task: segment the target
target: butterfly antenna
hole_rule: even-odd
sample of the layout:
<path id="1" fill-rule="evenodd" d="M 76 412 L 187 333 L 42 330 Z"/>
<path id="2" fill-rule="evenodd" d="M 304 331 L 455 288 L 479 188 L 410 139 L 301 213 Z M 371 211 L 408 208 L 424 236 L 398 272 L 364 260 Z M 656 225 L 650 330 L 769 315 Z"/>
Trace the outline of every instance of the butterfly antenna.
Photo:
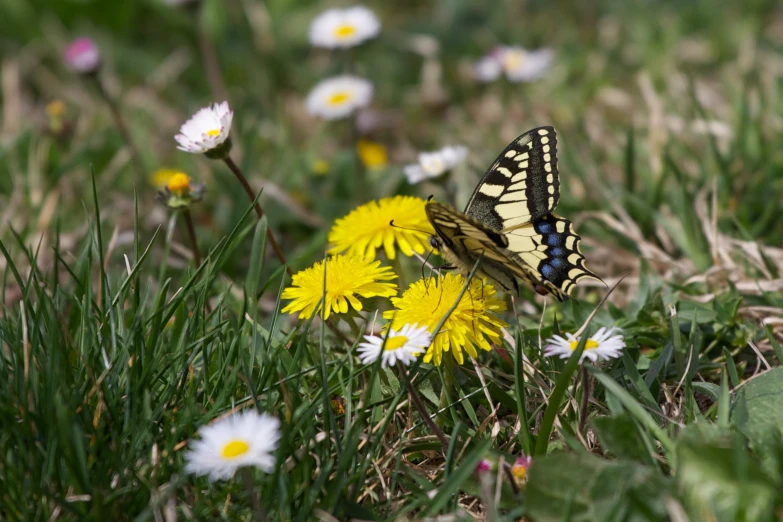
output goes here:
<path id="1" fill-rule="evenodd" d="M 403 230 L 411 231 L 420 233 L 424 234 L 431 237 L 432 233 L 430 231 L 419 229 L 407 227 L 400 226 L 395 224 L 393 219 L 389 223 L 392 227 Z"/>

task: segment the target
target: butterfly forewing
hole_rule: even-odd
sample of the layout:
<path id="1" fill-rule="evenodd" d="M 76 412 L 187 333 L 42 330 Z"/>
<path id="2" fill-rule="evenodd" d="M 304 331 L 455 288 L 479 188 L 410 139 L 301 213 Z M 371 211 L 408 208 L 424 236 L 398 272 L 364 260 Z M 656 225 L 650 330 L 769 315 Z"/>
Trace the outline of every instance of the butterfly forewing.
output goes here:
<path id="1" fill-rule="evenodd" d="M 557 165 L 557 140 L 554 127 L 540 127 L 524 133 L 515 140 L 500 154 L 481 179 L 466 207 L 465 212 L 490 227 L 499 230 L 526 223 L 543 217 L 553 211 L 559 199 L 559 183 Z"/>
<path id="2" fill-rule="evenodd" d="M 435 229 L 439 239 L 438 248 L 442 257 L 464 274 L 469 273 L 480 257 L 479 273 L 494 281 L 502 290 L 519 295 L 519 289 L 513 274 L 507 267 L 510 260 L 511 253 L 506 250 L 507 240 L 505 236 L 485 226 L 476 220 L 446 205 L 430 201 L 425 208 L 428 218 Z"/>

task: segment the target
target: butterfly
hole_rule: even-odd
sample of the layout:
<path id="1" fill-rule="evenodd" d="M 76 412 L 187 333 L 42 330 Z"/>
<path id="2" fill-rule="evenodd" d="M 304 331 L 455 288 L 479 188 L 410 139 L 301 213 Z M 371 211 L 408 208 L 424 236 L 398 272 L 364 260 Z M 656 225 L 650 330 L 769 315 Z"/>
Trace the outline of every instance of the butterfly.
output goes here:
<path id="1" fill-rule="evenodd" d="M 430 238 L 430 243 L 449 264 L 446 268 L 456 268 L 467 275 L 481 257 L 477 272 L 495 282 L 507 292 L 519 295 L 518 277 L 529 284 L 541 295 L 550 294 L 562 301 L 568 298 L 579 281 L 586 278 L 601 279 L 585 267 L 585 259 L 579 249 L 580 237 L 576 234 L 570 221 L 553 213 L 559 199 L 559 182 L 557 166 L 557 137 L 553 127 L 546 126 L 530 130 L 517 138 L 499 155 L 483 176 L 463 212 L 429 199 L 424 209 L 437 234 Z"/>

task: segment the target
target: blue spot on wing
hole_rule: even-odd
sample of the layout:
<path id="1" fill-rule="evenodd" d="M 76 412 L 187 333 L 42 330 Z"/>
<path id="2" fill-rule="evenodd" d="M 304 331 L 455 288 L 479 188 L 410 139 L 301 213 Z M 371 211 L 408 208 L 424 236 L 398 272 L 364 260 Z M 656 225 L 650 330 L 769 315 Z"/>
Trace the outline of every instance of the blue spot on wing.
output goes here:
<path id="1" fill-rule="evenodd" d="M 549 279 L 554 275 L 556 271 L 553 267 L 548 264 L 543 264 L 540 269 L 545 278 Z"/>
<path id="2" fill-rule="evenodd" d="M 542 222 L 541 222 L 537 224 L 537 232 L 544 234 L 549 234 L 552 230 L 552 225 L 548 223 Z"/>
<path id="3" fill-rule="evenodd" d="M 554 258 L 549 261 L 550 265 L 556 268 L 562 267 L 565 263 L 564 259 L 558 258 Z"/>
<path id="4" fill-rule="evenodd" d="M 546 253 L 554 257 L 564 257 L 567 253 L 565 249 L 561 247 L 557 247 L 546 251 L 548 252 Z"/>
<path id="5" fill-rule="evenodd" d="M 547 245 L 550 246 L 558 246 L 562 244 L 563 237 L 561 235 L 555 234 L 550 234 L 552 235 L 548 235 L 545 239 Z"/>

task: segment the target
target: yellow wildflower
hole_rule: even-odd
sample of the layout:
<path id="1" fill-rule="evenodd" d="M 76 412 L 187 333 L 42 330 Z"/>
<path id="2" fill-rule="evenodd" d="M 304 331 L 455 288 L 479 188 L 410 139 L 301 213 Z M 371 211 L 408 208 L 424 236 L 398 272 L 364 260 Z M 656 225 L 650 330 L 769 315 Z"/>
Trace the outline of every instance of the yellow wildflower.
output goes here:
<path id="1" fill-rule="evenodd" d="M 395 259 L 395 242 L 405 255 L 412 256 L 414 252 L 422 254 L 426 251 L 430 235 L 434 234 L 434 230 L 426 217 L 424 200 L 411 196 L 395 196 L 367 203 L 358 207 L 342 218 L 337 219 L 329 234 L 328 239 L 333 246 L 328 252 L 333 253 L 347 252 L 374 258 L 378 248 L 383 247 L 388 259 Z M 393 219 L 395 225 L 390 225 Z"/>
<path id="2" fill-rule="evenodd" d="M 339 255 L 329 257 L 325 283 L 326 295 L 324 300 L 326 306 L 324 315 L 327 319 L 331 313 L 347 313 L 350 305 L 356 311 L 362 310 L 362 304 L 356 296 L 367 297 L 381 296 L 388 297 L 395 295 L 397 291 L 397 283 L 381 282 L 392 280 L 397 277 L 389 267 L 380 267 L 380 261 L 368 260 L 356 255 Z M 282 311 L 288 313 L 300 312 L 299 319 L 306 319 L 319 312 L 324 289 L 324 261 L 319 261 L 309 268 L 294 274 L 292 284 L 282 292 L 282 299 L 293 300 Z"/>
<path id="3" fill-rule="evenodd" d="M 365 140 L 359 140 L 356 145 L 357 153 L 363 165 L 369 169 L 377 169 L 385 167 L 388 163 L 388 157 L 386 149 L 383 144 Z"/>
<path id="4" fill-rule="evenodd" d="M 329 170 L 329 164 L 326 160 L 322 159 L 318 159 L 313 162 L 311 166 L 312 172 L 317 175 L 322 176 L 328 174 Z"/>
<path id="5" fill-rule="evenodd" d="M 166 168 L 162 168 L 155 171 L 150 177 L 150 181 L 153 186 L 158 188 L 162 188 L 168 186 L 169 181 L 176 175 L 186 175 L 185 173 L 179 170 L 175 169 Z"/>
<path id="6" fill-rule="evenodd" d="M 473 357 L 477 356 L 476 346 L 489 352 L 492 343 L 499 343 L 502 337 L 501 328 L 509 325 L 493 314 L 507 309 L 505 303 L 497 297 L 496 292 L 492 285 L 475 278 L 471 281 L 470 286 L 435 338 L 423 358 L 424 362 L 432 362 L 436 365 L 441 365 L 443 352 L 451 351 L 454 358 L 459 364 L 463 363 L 463 348 Z M 392 298 L 392 302 L 397 309 L 384 312 L 384 317 L 391 320 L 391 329 L 398 329 L 408 323 L 413 324 L 426 325 L 431 333 L 454 304 L 465 283 L 465 278 L 460 274 L 448 273 L 443 276 L 422 279 L 414 283 L 398 298 Z"/>

